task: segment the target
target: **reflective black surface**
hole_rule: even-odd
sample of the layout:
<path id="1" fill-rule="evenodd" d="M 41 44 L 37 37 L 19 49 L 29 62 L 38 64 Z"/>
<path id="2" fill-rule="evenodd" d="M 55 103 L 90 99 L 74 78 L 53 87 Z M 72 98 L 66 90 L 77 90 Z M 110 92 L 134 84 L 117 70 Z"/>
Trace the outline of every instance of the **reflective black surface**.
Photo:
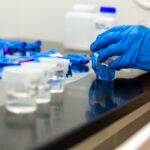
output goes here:
<path id="1" fill-rule="evenodd" d="M 55 94 L 52 95 L 52 101 L 48 104 L 42 104 L 38 106 L 38 110 L 34 113 L 25 115 L 19 115 L 13 114 L 5 110 L 4 106 L 0 107 L 0 149 L 3 150 L 11 150 L 9 149 L 17 150 L 34 148 L 38 148 L 39 145 L 42 149 L 41 145 L 48 143 L 52 144 L 63 136 L 67 137 L 67 135 L 73 139 L 75 134 L 77 133 L 77 136 L 79 139 L 83 137 L 82 132 L 81 133 L 75 132 L 75 128 L 76 129 L 84 130 L 84 126 L 87 130 L 90 122 L 91 129 L 95 125 L 92 121 L 96 119 L 101 119 L 101 116 L 106 117 L 107 113 L 113 111 L 111 110 L 122 111 L 115 109 L 125 104 L 131 102 L 135 98 L 144 93 L 148 93 L 150 89 L 150 74 L 146 74 L 133 79 L 117 79 L 111 82 L 99 81 L 95 80 L 95 75 L 93 74 L 84 78 L 72 83 L 65 85 L 65 93 Z M 89 133 L 85 132 L 83 136 L 89 136 L 90 132 Z M 108 119 L 111 121 L 112 117 Z M 65 145 L 69 141 L 66 141 Z M 130 113 L 130 108 L 128 113 Z"/>
<path id="2" fill-rule="evenodd" d="M 143 93 L 143 90 L 140 84 L 137 79 L 117 79 L 113 81 L 106 81 L 94 80 L 90 88 L 89 93 L 89 103 L 90 109 L 86 114 L 87 119 L 90 120 L 114 108 L 118 107 L 123 104 L 129 101 L 133 98 L 142 93 Z"/>

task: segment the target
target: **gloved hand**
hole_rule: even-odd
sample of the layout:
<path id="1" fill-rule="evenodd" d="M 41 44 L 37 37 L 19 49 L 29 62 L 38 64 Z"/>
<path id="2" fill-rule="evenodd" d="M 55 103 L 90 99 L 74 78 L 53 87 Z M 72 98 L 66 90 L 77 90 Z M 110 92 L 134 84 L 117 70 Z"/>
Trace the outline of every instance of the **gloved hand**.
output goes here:
<path id="1" fill-rule="evenodd" d="M 135 26 L 120 26 L 114 27 L 103 33 L 98 36 L 96 40 L 91 46 L 91 48 L 90 48 L 92 52 L 98 52 L 99 56 L 98 57 L 98 61 L 99 63 L 103 62 L 109 58 L 113 56 L 117 56 L 119 57 L 108 65 L 108 68 L 114 70 L 119 70 L 123 68 L 132 68 L 141 69 L 146 71 L 150 71 L 150 29 L 143 26 L 137 25 Z"/>

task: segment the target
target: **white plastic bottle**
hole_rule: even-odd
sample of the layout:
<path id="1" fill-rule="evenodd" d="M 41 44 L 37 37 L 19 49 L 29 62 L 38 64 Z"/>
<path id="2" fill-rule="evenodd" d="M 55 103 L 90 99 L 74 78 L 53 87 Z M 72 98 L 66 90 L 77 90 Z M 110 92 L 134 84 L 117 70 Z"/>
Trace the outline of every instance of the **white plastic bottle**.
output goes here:
<path id="1" fill-rule="evenodd" d="M 116 8 L 112 7 L 100 7 L 100 14 L 98 15 L 97 16 L 94 21 L 94 37 L 93 42 L 97 37 L 98 35 L 113 27 L 114 26 L 116 26 L 118 24 L 116 16 Z M 115 70 L 109 70 L 108 68 L 108 64 L 117 58 L 117 56 L 115 56 L 108 58 L 105 62 L 101 63 L 100 64 L 97 60 L 97 70 L 99 70 L 99 74 L 96 75 L 97 79 L 108 81 L 110 81 L 114 79 L 115 75 Z M 98 57 L 97 53 L 96 55 L 96 59 Z"/>
<path id="2" fill-rule="evenodd" d="M 66 49 L 71 49 L 83 51 L 81 50 L 89 50 L 90 44 L 92 43 L 93 39 L 93 22 L 95 17 L 96 11 L 96 6 L 92 5 L 75 4 L 73 8 L 74 10 L 75 11 L 69 12 L 66 14 L 65 23 L 65 32 L 64 45 Z"/>
<path id="3" fill-rule="evenodd" d="M 98 35 L 111 28 L 114 26 L 118 25 L 116 14 L 116 8 L 112 7 L 100 7 L 100 12 L 97 16 L 94 21 L 94 31 L 93 42 L 97 37 Z"/>

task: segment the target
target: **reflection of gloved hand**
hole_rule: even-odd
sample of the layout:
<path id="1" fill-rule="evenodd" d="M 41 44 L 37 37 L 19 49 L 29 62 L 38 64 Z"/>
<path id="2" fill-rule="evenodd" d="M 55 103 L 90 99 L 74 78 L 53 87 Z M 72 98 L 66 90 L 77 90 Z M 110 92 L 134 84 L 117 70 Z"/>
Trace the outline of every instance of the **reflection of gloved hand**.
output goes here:
<path id="1" fill-rule="evenodd" d="M 132 99 L 138 95 L 139 95 L 144 92 L 143 91 L 143 90 L 140 83 L 139 83 L 138 79 L 117 79 L 112 82 L 95 80 L 92 84 L 89 91 L 89 101 L 90 109 L 86 114 L 87 119 L 92 119 L 114 108 L 123 104 Z"/>
<path id="2" fill-rule="evenodd" d="M 95 117 L 100 115 L 101 114 L 102 114 L 110 109 L 115 107 L 114 103 L 113 105 L 111 98 L 112 100 L 112 92 L 114 88 L 114 86 L 113 82 L 104 81 L 94 80 L 92 84 L 89 91 L 89 99 L 90 111 L 86 113 L 86 117 L 89 119 L 95 118 Z"/>
<path id="3" fill-rule="evenodd" d="M 112 28 L 105 32 L 99 35 L 96 40 L 91 46 L 91 51 L 97 51 L 99 55 L 98 60 L 100 62 L 102 62 L 108 59 L 109 57 L 114 56 L 119 56 L 117 59 L 109 64 L 109 69 L 114 69 L 118 70 L 122 68 L 132 68 L 141 69 L 146 71 L 150 71 L 150 29 L 147 28 L 143 26 L 118 26 Z"/>

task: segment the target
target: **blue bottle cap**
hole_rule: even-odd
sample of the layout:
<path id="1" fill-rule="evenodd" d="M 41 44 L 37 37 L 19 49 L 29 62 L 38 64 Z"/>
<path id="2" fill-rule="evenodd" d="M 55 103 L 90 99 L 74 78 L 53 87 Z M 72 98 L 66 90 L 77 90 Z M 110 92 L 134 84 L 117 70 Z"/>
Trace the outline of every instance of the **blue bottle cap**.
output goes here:
<path id="1" fill-rule="evenodd" d="M 100 12 L 103 13 L 116 13 L 116 8 L 114 7 L 100 7 Z"/>

